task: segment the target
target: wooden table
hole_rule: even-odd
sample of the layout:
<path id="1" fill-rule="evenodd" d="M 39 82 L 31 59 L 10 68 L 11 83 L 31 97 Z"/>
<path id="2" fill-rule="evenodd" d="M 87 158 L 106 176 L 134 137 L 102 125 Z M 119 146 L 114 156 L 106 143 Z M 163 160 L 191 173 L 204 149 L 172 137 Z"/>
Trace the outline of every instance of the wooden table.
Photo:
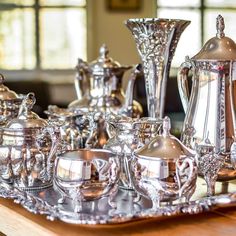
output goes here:
<path id="1" fill-rule="evenodd" d="M 27 211 L 20 206 L 7 199 L 0 199 L 0 231 L 7 236 L 18 236 L 16 235 L 33 236 L 60 235 L 65 236 L 67 235 L 72 236 L 76 235 L 91 236 L 89 235 L 98 236 L 105 236 L 109 235 L 120 236 L 124 235 L 133 236 L 143 235 L 148 236 L 176 235 L 201 236 L 207 235 L 211 236 L 225 236 L 236 235 L 236 208 L 218 209 L 217 211 L 196 215 L 176 217 L 160 220 L 149 220 L 110 226 L 93 226 L 73 225 L 61 222 L 61 221 L 48 221 L 44 215 L 35 215 Z"/>

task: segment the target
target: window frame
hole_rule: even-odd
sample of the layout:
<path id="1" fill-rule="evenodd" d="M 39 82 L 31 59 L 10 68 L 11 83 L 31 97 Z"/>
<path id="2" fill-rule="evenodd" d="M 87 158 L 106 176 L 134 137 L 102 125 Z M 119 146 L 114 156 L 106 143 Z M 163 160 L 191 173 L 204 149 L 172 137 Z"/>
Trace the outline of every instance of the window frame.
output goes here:
<path id="1" fill-rule="evenodd" d="M 88 59 L 89 53 L 88 48 L 89 38 L 90 34 L 88 28 L 89 21 L 88 12 L 88 6 L 90 1 L 86 0 L 85 6 L 68 5 L 70 4 L 65 5 L 61 4 L 49 5 L 40 5 L 40 0 L 33 0 L 34 4 L 30 5 L 26 5 L 6 3 L 0 3 L 0 7 L 1 11 L 12 9 L 24 9 L 29 8 L 34 11 L 35 21 L 34 23 L 35 27 L 35 49 L 34 47 L 35 57 L 36 61 L 34 69 L 14 69 L 16 70 L 9 69 L 5 69 L 1 68 L 1 73 L 2 73 L 11 79 L 19 79 L 26 80 L 34 78 L 40 79 L 44 79 L 50 81 L 52 77 L 58 78 L 57 80 L 60 84 L 60 79 L 63 83 L 65 75 L 71 76 L 74 72 L 74 68 L 62 69 L 57 68 L 49 69 L 43 69 L 41 66 L 40 43 L 40 13 L 41 9 L 85 9 L 86 13 L 86 53 Z M 61 74 L 61 79 L 57 77 Z M 76 60 L 75 65 L 76 67 Z"/>
<path id="2" fill-rule="evenodd" d="M 200 1 L 200 5 L 198 7 L 190 6 L 158 6 L 158 0 L 156 0 L 156 12 L 158 12 L 158 9 L 176 9 L 183 10 L 181 9 L 190 10 L 199 10 L 200 14 L 200 23 L 201 37 L 200 35 L 201 42 L 200 42 L 202 47 L 203 46 L 205 42 L 204 34 L 205 30 L 205 23 L 204 25 L 205 19 L 205 12 L 208 10 L 219 10 L 219 12 L 221 11 L 230 10 L 235 11 L 236 14 L 236 4 L 235 2 L 235 7 L 230 7 L 212 6 L 207 6 L 206 4 L 206 0 L 198 0 Z M 157 16 L 158 18 L 158 15 Z"/>

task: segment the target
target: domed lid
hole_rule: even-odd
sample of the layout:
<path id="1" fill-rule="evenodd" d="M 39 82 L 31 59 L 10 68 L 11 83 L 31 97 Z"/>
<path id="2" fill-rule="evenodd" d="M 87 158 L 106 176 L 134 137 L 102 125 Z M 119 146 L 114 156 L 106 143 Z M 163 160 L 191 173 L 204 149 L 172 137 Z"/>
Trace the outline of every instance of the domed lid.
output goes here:
<path id="1" fill-rule="evenodd" d="M 24 99 L 20 107 L 19 113 L 17 117 L 9 122 L 6 126 L 6 128 L 16 129 L 33 128 L 39 128 L 47 126 L 47 121 L 41 118 L 35 113 L 32 111 L 31 110 L 36 101 L 34 93 L 28 93 Z"/>
<path id="2" fill-rule="evenodd" d="M 15 92 L 11 90 L 3 84 L 3 83 L 5 79 L 3 75 L 1 73 L 0 76 L 0 100 L 10 100 L 17 99 L 18 97 L 18 96 Z"/>
<path id="3" fill-rule="evenodd" d="M 236 45 L 234 41 L 230 38 L 225 36 L 224 31 L 225 26 L 224 22 L 224 18 L 220 15 L 219 14 L 216 20 L 216 27 L 217 31 L 216 36 L 207 41 L 199 53 L 198 53 L 191 59 L 198 60 L 236 60 Z"/>
<path id="4" fill-rule="evenodd" d="M 111 71 L 116 73 L 123 72 L 131 68 L 131 66 L 121 66 L 118 62 L 113 60 L 112 58 L 108 56 L 109 52 L 109 51 L 106 45 L 104 44 L 103 44 L 100 49 L 100 54 L 98 58 L 94 61 L 90 63 L 90 68 L 92 72 L 92 74 L 97 75 L 103 74 L 105 71 L 109 73 Z"/>
<path id="5" fill-rule="evenodd" d="M 162 135 L 159 135 L 154 138 L 150 143 L 144 146 L 136 152 L 135 151 L 135 156 L 147 159 L 154 159 L 159 160 L 157 159 L 173 160 L 177 159 L 181 156 L 184 155 L 189 156 L 193 156 L 193 154 L 190 149 L 189 149 L 182 144 L 177 138 L 170 134 L 170 130 L 171 126 L 170 123 L 170 119 L 166 116 L 163 120 L 163 131 Z"/>

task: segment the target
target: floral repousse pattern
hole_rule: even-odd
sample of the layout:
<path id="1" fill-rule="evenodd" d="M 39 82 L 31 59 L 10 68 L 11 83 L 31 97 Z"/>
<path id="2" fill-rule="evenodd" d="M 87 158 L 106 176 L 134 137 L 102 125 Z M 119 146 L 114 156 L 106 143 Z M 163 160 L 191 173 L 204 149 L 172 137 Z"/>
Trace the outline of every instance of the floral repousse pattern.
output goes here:
<path id="1" fill-rule="evenodd" d="M 163 113 L 164 105 L 163 105 L 165 96 L 166 84 L 171 62 L 178 42 L 181 34 L 190 22 L 189 21 L 169 19 L 147 18 L 141 19 L 130 19 L 125 22 L 127 26 L 131 31 L 134 37 L 137 47 L 139 53 L 143 62 L 146 85 L 145 83 L 148 100 L 148 108 L 149 116 L 157 118 L 162 117 Z"/>

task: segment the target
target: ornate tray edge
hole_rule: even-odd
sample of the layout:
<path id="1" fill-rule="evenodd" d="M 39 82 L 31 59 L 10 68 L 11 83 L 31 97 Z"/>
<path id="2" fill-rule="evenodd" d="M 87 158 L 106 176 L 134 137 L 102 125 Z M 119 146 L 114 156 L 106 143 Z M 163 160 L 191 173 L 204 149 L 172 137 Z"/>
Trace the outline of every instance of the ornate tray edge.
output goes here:
<path id="1" fill-rule="evenodd" d="M 56 219 L 69 223 L 78 224 L 113 224 L 126 223 L 134 221 L 149 219 L 159 218 L 169 216 L 175 216 L 191 214 L 197 214 L 214 210 L 221 207 L 227 207 L 236 205 L 236 192 L 232 193 L 209 197 L 203 198 L 199 200 L 195 201 L 191 201 L 188 203 L 182 203 L 175 205 L 162 207 L 156 211 L 149 209 L 143 210 L 135 214 L 131 215 L 117 214 L 112 217 L 108 215 L 103 215 L 95 216 L 90 214 L 80 213 L 76 213 L 76 218 L 71 217 L 71 215 L 66 214 L 60 210 L 58 206 L 52 206 L 42 199 L 33 195 L 29 192 L 25 192 L 16 188 L 10 186 L 4 183 L 0 183 L 0 197 L 4 198 L 13 199 L 15 203 L 19 204 L 31 213 L 45 215 L 48 219 L 52 221 Z"/>

